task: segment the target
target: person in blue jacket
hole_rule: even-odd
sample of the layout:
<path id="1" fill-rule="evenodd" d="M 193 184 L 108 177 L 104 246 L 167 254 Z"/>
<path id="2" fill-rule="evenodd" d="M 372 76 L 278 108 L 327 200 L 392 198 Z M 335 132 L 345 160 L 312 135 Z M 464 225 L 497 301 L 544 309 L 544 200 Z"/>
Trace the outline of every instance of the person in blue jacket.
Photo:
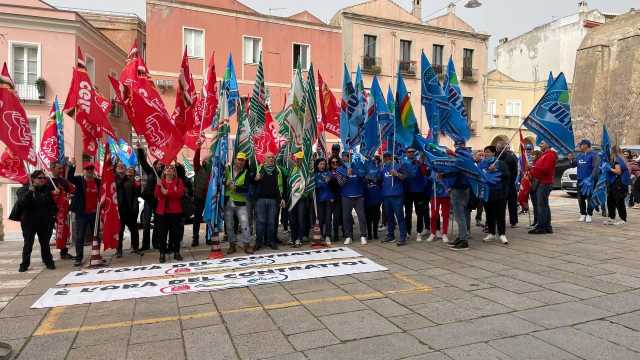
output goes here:
<path id="1" fill-rule="evenodd" d="M 413 211 L 414 205 L 417 218 L 416 230 L 417 232 L 417 239 L 421 237 L 424 229 L 424 214 L 426 207 L 426 200 L 424 191 L 426 172 L 426 167 L 416 157 L 416 149 L 409 147 L 406 152 L 406 157 L 403 162 L 402 167 L 407 172 L 407 177 L 404 182 L 405 190 L 404 198 L 405 218 L 407 233 L 411 237 L 412 229 Z"/>
<path id="2" fill-rule="evenodd" d="M 330 245 L 332 240 L 331 237 L 332 224 L 337 220 L 333 218 L 335 203 L 335 197 L 330 184 L 332 180 L 331 174 L 328 170 L 326 160 L 322 158 L 317 160 L 316 160 L 314 168 L 315 176 L 315 186 L 316 204 L 318 215 L 318 219 L 322 237 L 327 245 Z"/>
<path id="3" fill-rule="evenodd" d="M 367 186 L 365 190 L 365 213 L 367 225 L 367 240 L 378 240 L 378 228 L 380 221 L 381 214 L 380 210 L 383 200 L 379 179 L 379 173 L 381 166 L 381 161 L 378 156 L 373 160 L 367 160 L 367 174 L 366 178 Z"/>
<path id="4" fill-rule="evenodd" d="M 367 234 L 365 212 L 364 208 L 365 178 L 366 173 L 363 163 L 358 161 L 354 162 L 351 161 L 351 154 L 347 152 L 343 152 L 343 158 L 344 164 L 335 172 L 341 187 L 341 196 L 343 224 L 343 229 L 345 237 L 344 245 L 348 245 L 352 243 L 354 221 L 353 223 L 352 210 L 356 210 L 360 232 L 360 238 L 362 246 L 367 244 L 366 232 Z"/>
<path id="5" fill-rule="evenodd" d="M 596 152 L 592 150 L 591 141 L 587 139 L 582 139 L 579 144 L 580 152 L 575 157 L 571 152 L 568 156 L 571 167 L 576 167 L 577 177 L 577 185 L 578 201 L 580 213 L 579 221 L 582 222 L 592 223 L 593 207 L 589 200 L 591 196 L 591 192 L 586 192 L 586 189 L 582 189 L 584 182 L 591 182 L 590 188 L 593 189 L 593 184 L 597 179 L 596 175 L 599 168 L 600 158 Z"/>
<path id="6" fill-rule="evenodd" d="M 383 155 L 384 164 L 378 176 L 382 179 L 382 193 L 387 222 L 387 235 L 384 242 L 393 242 L 395 238 L 395 224 L 397 223 L 399 228 L 400 238 L 396 245 L 402 246 L 407 244 L 407 235 L 406 226 L 403 209 L 404 199 L 404 181 L 407 175 L 404 169 L 397 163 L 394 160 L 391 153 L 387 152 Z"/>

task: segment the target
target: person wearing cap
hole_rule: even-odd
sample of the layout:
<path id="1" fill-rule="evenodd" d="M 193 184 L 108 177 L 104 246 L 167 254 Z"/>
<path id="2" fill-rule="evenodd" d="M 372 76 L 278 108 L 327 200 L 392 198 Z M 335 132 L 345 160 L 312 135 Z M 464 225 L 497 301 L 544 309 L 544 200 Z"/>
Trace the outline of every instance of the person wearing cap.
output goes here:
<path id="1" fill-rule="evenodd" d="M 352 244 L 354 220 L 351 212 L 355 209 L 358 220 L 360 231 L 360 238 L 362 246 L 367 244 L 367 232 L 365 211 L 364 207 L 365 179 L 366 172 L 361 162 L 351 162 L 350 154 L 347 152 L 343 152 L 343 159 L 344 165 L 337 169 L 337 177 L 341 187 L 341 195 L 343 226 L 345 237 L 344 245 Z"/>
<path id="2" fill-rule="evenodd" d="M 138 197 L 140 196 L 140 185 L 135 178 L 135 169 L 130 169 L 133 170 L 132 175 L 122 162 L 118 162 L 115 167 L 116 179 L 116 187 L 118 203 L 118 207 L 120 218 L 120 226 L 119 239 L 116 256 L 122 258 L 123 250 L 124 234 L 125 226 L 129 229 L 131 236 L 131 246 L 134 253 L 139 253 L 139 233 L 137 225 L 137 219 L 139 211 Z"/>
<path id="3" fill-rule="evenodd" d="M 76 252 L 76 256 L 74 266 L 82 266 L 85 241 L 87 230 L 89 230 L 92 234 L 94 230 L 100 185 L 100 180 L 96 177 L 94 164 L 90 162 L 83 163 L 83 176 L 75 176 L 76 165 L 75 160 L 71 159 L 69 163 L 68 179 L 75 187 L 76 191 L 72 198 L 70 209 L 75 215 L 75 231 L 73 237 Z"/>
<path id="4" fill-rule="evenodd" d="M 381 180 L 381 190 L 387 222 L 387 234 L 383 242 L 391 242 L 395 241 L 395 225 L 398 224 L 400 238 L 396 245 L 400 246 L 407 245 L 407 234 L 403 208 L 404 200 L 404 186 L 403 182 L 406 178 L 407 174 L 400 164 L 395 162 L 390 152 L 383 153 L 383 165 L 378 175 Z"/>
<path id="5" fill-rule="evenodd" d="M 592 150 L 592 145 L 590 140 L 586 139 L 582 139 L 579 144 L 580 151 L 576 156 L 572 153 L 568 154 L 568 158 L 570 161 L 570 167 L 576 167 L 577 179 L 577 186 L 578 202 L 580 214 L 579 222 L 592 223 L 593 207 L 590 200 L 591 192 L 585 193 L 583 194 L 582 188 L 585 182 L 591 182 L 590 188 L 593 189 L 594 182 L 598 180 L 596 176 L 599 168 L 600 158 L 596 152 Z"/>
<path id="6" fill-rule="evenodd" d="M 254 254 L 250 241 L 247 204 L 248 200 L 249 184 L 255 175 L 252 174 L 248 165 L 247 156 L 244 152 L 238 152 L 234 164 L 227 167 L 225 174 L 225 181 L 226 185 L 225 192 L 225 232 L 228 238 L 229 244 L 227 254 L 232 254 L 236 252 L 237 238 L 234 226 L 234 218 L 237 217 L 240 233 L 240 241 L 246 254 Z"/>
<path id="7" fill-rule="evenodd" d="M 416 159 L 416 150 L 411 147 L 406 149 L 406 157 L 401 167 L 407 172 L 407 177 L 404 181 L 405 190 L 404 197 L 405 216 L 406 230 L 409 237 L 412 232 L 413 212 L 414 206 L 417 219 L 416 228 L 416 240 L 421 242 L 421 236 L 423 235 L 426 206 L 426 198 L 424 190 L 426 182 L 426 177 L 427 169 L 426 165 Z"/>
<path id="8" fill-rule="evenodd" d="M 331 154 L 329 159 L 334 158 L 339 158 L 340 156 L 340 151 L 341 149 L 340 144 L 336 143 L 332 145 L 331 150 Z"/>
<path id="9" fill-rule="evenodd" d="M 256 214 L 256 240 L 255 251 L 259 250 L 263 246 L 268 246 L 273 250 L 278 250 L 277 239 L 277 213 L 278 207 L 284 208 L 286 204 L 284 199 L 285 197 L 284 177 L 281 171 L 275 164 L 275 155 L 269 152 L 264 155 L 264 160 L 263 164 L 258 166 L 253 182 L 254 186 L 254 191 Z"/>
<path id="10" fill-rule="evenodd" d="M 537 227 L 529 231 L 529 234 L 542 234 L 553 233 L 551 222 L 551 212 L 549 204 L 549 198 L 552 188 L 554 180 L 557 159 L 557 155 L 545 141 L 541 141 L 540 146 L 542 153 L 532 168 L 531 175 L 538 183 L 536 194 Z"/>

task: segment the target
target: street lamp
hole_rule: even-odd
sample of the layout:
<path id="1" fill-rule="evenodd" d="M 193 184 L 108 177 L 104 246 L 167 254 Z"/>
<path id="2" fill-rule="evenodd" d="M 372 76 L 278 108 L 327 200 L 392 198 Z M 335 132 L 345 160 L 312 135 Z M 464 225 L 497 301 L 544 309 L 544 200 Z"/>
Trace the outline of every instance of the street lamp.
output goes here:
<path id="1" fill-rule="evenodd" d="M 482 6 L 482 3 L 480 1 L 476 0 L 469 0 L 464 6 L 467 8 L 477 8 L 481 6 Z"/>

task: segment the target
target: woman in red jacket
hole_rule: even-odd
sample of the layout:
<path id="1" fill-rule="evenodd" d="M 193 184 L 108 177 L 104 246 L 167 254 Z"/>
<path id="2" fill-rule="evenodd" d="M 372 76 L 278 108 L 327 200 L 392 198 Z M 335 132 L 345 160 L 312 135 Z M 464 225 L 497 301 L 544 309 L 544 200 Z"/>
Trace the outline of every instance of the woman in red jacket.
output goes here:
<path id="1" fill-rule="evenodd" d="M 176 176 L 176 169 L 174 165 L 168 165 L 165 169 L 162 175 L 161 180 L 156 186 L 155 191 L 155 196 L 157 200 L 157 205 L 156 212 L 158 216 L 158 229 L 159 231 L 158 240 L 160 247 L 160 263 L 164 263 L 168 252 L 174 252 L 174 259 L 180 261 L 184 260 L 180 253 L 181 233 L 182 235 L 181 227 L 183 227 L 182 206 L 182 199 L 184 192 L 184 183 Z M 167 235 L 169 239 L 169 248 L 167 248 Z"/>
<path id="2" fill-rule="evenodd" d="M 551 222 L 551 213 L 549 203 L 549 198 L 552 188 L 554 180 L 557 159 L 557 155 L 546 142 L 542 141 L 540 147 L 542 153 L 531 170 L 531 174 L 533 178 L 538 184 L 536 191 L 536 205 L 537 217 L 536 215 L 537 227 L 529 231 L 529 234 L 542 234 L 553 233 Z"/>

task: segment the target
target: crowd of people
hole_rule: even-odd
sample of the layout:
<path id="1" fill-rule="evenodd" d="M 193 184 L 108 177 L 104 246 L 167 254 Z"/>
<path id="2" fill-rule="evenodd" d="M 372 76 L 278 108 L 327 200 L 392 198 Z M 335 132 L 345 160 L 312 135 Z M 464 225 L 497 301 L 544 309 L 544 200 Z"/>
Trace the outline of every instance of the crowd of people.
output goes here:
<path id="1" fill-rule="evenodd" d="M 526 148 L 531 162 L 524 172 L 517 156 L 505 142 L 474 152 L 474 159 L 479 168 L 498 175 L 489 185 L 489 195 L 482 200 L 462 173 L 439 174 L 429 168 L 426 158 L 417 148 L 407 148 L 401 157 L 385 151 L 366 166 L 359 166 L 350 152 L 342 151 L 339 144 L 334 144 L 326 158 L 316 158 L 313 170 L 314 192 L 302 196 L 292 207 L 288 186 L 288 178 L 301 170 L 304 153 L 293 154 L 289 170 L 276 165 L 275 154 L 267 153 L 262 164 L 252 167 L 246 153 L 238 152 L 225 173 L 224 241 L 228 242 L 227 254 L 233 254 L 240 249 L 249 255 L 266 247 L 276 251 L 283 243 L 297 248 L 310 241 L 311 229 L 318 223 L 323 245 L 338 243 L 349 245 L 358 237 L 361 245 L 378 240 L 403 246 L 410 241 L 425 242 L 442 241 L 455 251 L 468 250 L 471 237 L 471 213 L 475 211 L 475 225 L 482 228 L 484 242 L 497 241 L 508 245 L 507 220 L 512 228 L 518 226 L 518 215 L 531 211 L 529 234 L 553 234 L 549 201 L 556 170 L 557 154 L 543 141 L 537 150 Z M 162 264 L 171 253 L 176 261 L 183 260 L 180 252 L 186 222 L 192 218 L 193 234 L 191 246 L 200 246 L 200 231 L 211 169 L 211 158 L 201 159 L 199 149 L 194 156 L 194 176 L 187 177 L 184 166 L 177 164 L 165 165 L 147 162 L 144 150 L 140 148 L 137 152 L 140 168 L 127 168 L 121 161 L 115 164 L 117 198 L 121 226 L 116 256 L 123 256 L 124 230 L 129 229 L 132 252 L 140 256 L 153 248 L 159 251 Z M 93 163 L 84 163 L 81 175 L 76 173 L 76 163 L 72 160 L 66 164 L 54 163 L 48 175 L 41 170 L 33 171 L 29 184 L 21 188 L 10 218 L 21 222 L 25 245 L 19 271 L 28 271 L 34 239 L 38 237 L 43 261 L 48 269 L 55 268 L 49 245 L 54 228 L 61 259 L 74 260 L 75 267 L 83 264 L 85 247 L 94 233 L 101 184 Z M 640 172 L 637 161 L 629 162 L 615 145 L 612 150 L 608 180 L 608 200 L 606 210 L 611 220 L 606 223 L 619 225 L 626 223 L 626 202 L 640 203 L 640 180 L 634 183 L 631 196 L 627 197 L 633 174 Z M 579 154 L 568 158 L 577 169 L 578 183 L 598 177 L 600 155 L 592 149 L 589 140 L 582 140 Z M 595 206 L 586 193 L 579 196 L 580 221 L 591 222 Z M 71 255 L 67 246 L 69 235 L 69 211 L 74 215 L 72 241 L 76 253 Z M 210 245 L 216 233 L 206 225 L 206 244 Z M 450 238 L 450 219 L 456 222 L 456 236 Z M 529 183 L 524 202 L 520 200 L 524 181 Z M 139 239 L 138 218 L 141 210 L 142 243 Z M 144 199 L 144 208 L 139 208 L 139 198 Z M 359 229 L 354 230 L 354 211 Z M 280 224 L 284 232 L 277 232 Z"/>

